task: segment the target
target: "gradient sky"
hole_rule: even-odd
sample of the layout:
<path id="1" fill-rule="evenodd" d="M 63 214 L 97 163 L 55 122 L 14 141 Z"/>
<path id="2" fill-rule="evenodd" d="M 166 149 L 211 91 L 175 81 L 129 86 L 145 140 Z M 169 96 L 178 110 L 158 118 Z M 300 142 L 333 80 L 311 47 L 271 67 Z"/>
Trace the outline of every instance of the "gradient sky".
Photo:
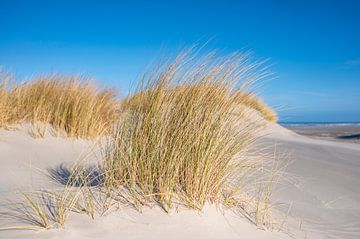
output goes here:
<path id="1" fill-rule="evenodd" d="M 174 50 L 211 39 L 208 48 L 215 48 L 227 52 L 238 50 L 252 50 L 257 58 L 269 58 L 277 78 L 269 82 L 262 88 L 260 93 L 270 105 L 278 109 L 281 121 L 360 121 L 360 1 L 210 1 L 136 1 L 60 1 L 0 0 L 0 65 L 13 72 L 21 80 L 42 73 L 84 73 L 92 75 L 99 81 L 110 86 L 116 86 L 122 94 L 126 94 L 129 88 L 143 71 L 147 63 L 155 58 L 163 46 L 170 50 Z"/>

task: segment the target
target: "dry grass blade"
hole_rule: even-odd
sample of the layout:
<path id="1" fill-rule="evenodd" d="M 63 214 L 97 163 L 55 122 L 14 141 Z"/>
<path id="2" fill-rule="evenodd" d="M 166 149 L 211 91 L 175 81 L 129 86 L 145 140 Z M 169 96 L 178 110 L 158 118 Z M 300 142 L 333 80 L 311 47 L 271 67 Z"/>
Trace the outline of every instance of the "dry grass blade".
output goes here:
<path id="1" fill-rule="evenodd" d="M 26 214 L 28 218 L 34 222 L 39 227 L 46 229 L 50 228 L 51 224 L 49 214 L 48 215 L 46 211 L 47 209 L 47 203 L 49 203 L 41 194 L 40 198 L 43 202 L 39 202 L 39 198 L 37 199 L 34 198 L 27 194 L 23 193 L 24 198 L 24 202 L 28 205 L 31 210 Z"/>
<path id="2" fill-rule="evenodd" d="M 13 226 L 2 228 L 2 230 L 17 229 L 35 230 L 37 231 L 47 229 L 54 227 L 64 227 L 67 220 L 71 212 L 76 212 L 80 213 L 83 212 L 78 199 L 82 192 L 82 187 L 78 188 L 77 184 L 82 174 L 79 174 L 77 170 L 69 176 L 69 179 L 65 186 L 60 190 L 37 190 L 29 193 L 21 192 L 22 200 L 19 202 L 14 203 L 10 202 L 5 205 L 6 211 L 1 213 L 4 216 L 10 219 L 15 219 L 14 223 L 18 224 L 20 222 L 27 224 L 23 226 Z"/>
<path id="3" fill-rule="evenodd" d="M 13 219 L 17 225 L 20 222 L 27 224 L 25 225 L 20 225 L 12 226 L 1 228 L 1 230 L 19 229 L 26 230 L 33 230 L 38 231 L 51 228 L 53 223 L 52 220 L 52 213 L 48 210 L 50 201 L 44 194 L 38 193 L 21 193 L 23 201 L 15 203 L 11 202 L 6 204 L 7 211 L 1 213 L 4 218 Z"/>

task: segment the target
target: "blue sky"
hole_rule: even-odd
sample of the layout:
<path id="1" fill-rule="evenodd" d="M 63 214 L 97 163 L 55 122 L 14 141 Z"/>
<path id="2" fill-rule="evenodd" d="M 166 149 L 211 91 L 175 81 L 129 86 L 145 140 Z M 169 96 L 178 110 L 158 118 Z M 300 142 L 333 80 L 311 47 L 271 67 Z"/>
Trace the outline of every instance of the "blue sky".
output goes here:
<path id="1" fill-rule="evenodd" d="M 208 48 L 221 49 L 224 53 L 239 50 L 252 50 L 257 58 L 269 58 L 277 78 L 269 82 L 261 89 L 260 93 L 268 103 L 278 109 L 281 121 L 360 121 L 360 1 L 222 1 L 127 1 L 36 1 L 0 0 L 0 65 L 14 72 L 20 80 L 37 74 L 57 72 L 66 73 L 87 73 L 106 85 L 118 87 L 121 94 L 125 94 L 149 61 L 153 60 L 163 46 L 172 51 L 197 42 L 205 42 L 211 38 Z"/>

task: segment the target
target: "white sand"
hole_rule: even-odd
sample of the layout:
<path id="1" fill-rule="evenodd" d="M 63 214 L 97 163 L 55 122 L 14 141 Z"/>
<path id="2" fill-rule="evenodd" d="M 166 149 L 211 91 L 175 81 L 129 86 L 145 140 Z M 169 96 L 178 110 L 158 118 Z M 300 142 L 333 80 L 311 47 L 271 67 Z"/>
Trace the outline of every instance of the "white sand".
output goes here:
<path id="1" fill-rule="evenodd" d="M 312 139 L 300 136 L 277 125 L 271 125 L 269 134 L 264 140 L 267 145 L 277 144 L 278 151 L 292 153 L 291 158 L 295 160 L 286 170 L 291 174 L 293 184 L 285 183 L 278 186 L 273 198 L 277 203 L 281 203 L 278 208 L 286 213 L 289 205 L 292 205 L 287 221 L 291 230 L 297 230 L 302 236 L 306 233 L 309 238 L 360 238 L 360 144 L 343 143 Z M 277 232 L 260 230 L 250 223 L 229 211 L 223 212 L 213 206 L 207 206 L 202 214 L 189 210 L 183 210 L 166 214 L 158 208 L 146 209 L 141 214 L 131 209 L 124 209 L 103 217 L 98 217 L 93 220 L 85 215 L 72 214 L 65 229 L 44 231 L 37 234 L 31 231 L 0 231 L 0 238 L 141 238 L 252 238 L 256 239 L 267 238 L 289 238 L 285 234 Z M 49 167 L 53 167 L 65 162 L 73 162 L 83 155 L 90 155 L 93 143 L 81 140 L 73 140 L 50 137 L 35 140 L 23 131 L 12 131 L 0 130 L 0 198 L 13 197 L 13 193 L 16 188 L 28 189 L 32 186 L 38 187 L 50 184 L 39 174 L 36 169 L 45 170 Z M 0 217 L 0 228 L 7 224 L 6 219 Z M 299 223 L 300 218 L 302 222 L 301 229 Z"/>
<path id="2" fill-rule="evenodd" d="M 274 201 L 280 204 L 279 208 L 285 213 L 291 206 L 289 223 L 294 228 L 303 230 L 302 234 L 312 238 L 360 238 L 360 145 L 355 143 L 348 143 L 314 139 L 298 135 L 277 125 L 271 127 L 271 133 L 265 139 L 266 144 L 277 144 L 277 152 L 287 153 L 290 161 L 292 161 L 286 169 L 289 174 L 290 183 L 283 182 L 283 185 L 279 185 L 274 194 Z"/>

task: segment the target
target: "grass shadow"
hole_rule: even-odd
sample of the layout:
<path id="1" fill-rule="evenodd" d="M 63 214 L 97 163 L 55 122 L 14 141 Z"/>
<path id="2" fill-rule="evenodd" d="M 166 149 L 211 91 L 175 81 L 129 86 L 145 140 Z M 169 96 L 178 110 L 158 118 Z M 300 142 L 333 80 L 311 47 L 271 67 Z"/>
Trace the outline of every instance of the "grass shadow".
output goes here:
<path id="1" fill-rule="evenodd" d="M 86 186 L 95 187 L 103 185 L 104 179 L 103 173 L 101 169 L 97 166 L 77 167 L 70 167 L 64 164 L 61 164 L 54 167 L 51 167 L 47 169 L 50 178 L 59 183 L 63 185 L 71 185 L 77 187 L 81 187 Z"/>

